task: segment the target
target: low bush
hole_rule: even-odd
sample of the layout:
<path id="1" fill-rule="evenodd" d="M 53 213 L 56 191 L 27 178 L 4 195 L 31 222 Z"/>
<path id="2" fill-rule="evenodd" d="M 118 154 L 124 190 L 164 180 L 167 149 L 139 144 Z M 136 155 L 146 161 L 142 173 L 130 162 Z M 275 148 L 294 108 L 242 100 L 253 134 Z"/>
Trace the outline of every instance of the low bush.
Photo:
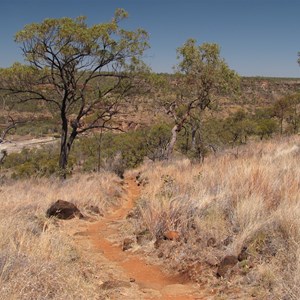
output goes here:
<path id="1" fill-rule="evenodd" d="M 37 177 L 48 177 L 54 175 L 59 175 L 58 158 L 58 151 L 57 147 L 48 146 L 42 149 L 38 149 L 30 150 L 25 148 L 19 153 L 10 153 L 6 158 L 3 163 L 2 168 L 10 171 L 12 178 L 18 179 L 22 178 Z M 71 155 L 69 162 L 69 172 L 70 172 L 75 162 L 74 158 Z"/>

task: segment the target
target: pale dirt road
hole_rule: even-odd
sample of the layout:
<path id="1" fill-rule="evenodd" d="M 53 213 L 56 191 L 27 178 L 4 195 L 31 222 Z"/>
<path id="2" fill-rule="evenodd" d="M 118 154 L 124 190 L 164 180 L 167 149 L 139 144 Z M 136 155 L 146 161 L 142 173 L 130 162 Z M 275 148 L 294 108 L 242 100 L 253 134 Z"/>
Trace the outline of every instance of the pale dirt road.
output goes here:
<path id="1" fill-rule="evenodd" d="M 23 148 L 31 149 L 35 148 L 39 148 L 45 145 L 55 144 L 59 139 L 52 137 L 44 137 L 42 138 L 38 138 L 20 141 L 6 141 L 2 143 L 0 143 L 0 152 L 3 150 L 7 151 L 8 154 L 13 153 L 17 153 L 21 152 Z"/>

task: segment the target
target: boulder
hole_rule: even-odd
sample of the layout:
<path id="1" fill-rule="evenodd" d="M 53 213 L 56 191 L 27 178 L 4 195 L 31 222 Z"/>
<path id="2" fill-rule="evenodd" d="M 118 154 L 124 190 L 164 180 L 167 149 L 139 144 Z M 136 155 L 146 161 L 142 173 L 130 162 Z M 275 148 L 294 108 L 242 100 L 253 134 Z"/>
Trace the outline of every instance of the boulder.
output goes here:
<path id="1" fill-rule="evenodd" d="M 229 270 L 233 268 L 238 262 L 238 258 L 236 256 L 232 255 L 228 255 L 223 258 L 220 263 L 217 270 L 217 277 L 225 277 L 225 276 Z"/>
<path id="2" fill-rule="evenodd" d="M 177 231 L 166 231 L 164 234 L 164 239 L 169 240 L 178 240 L 180 236 L 179 232 Z"/>
<path id="3" fill-rule="evenodd" d="M 83 216 L 78 208 L 73 203 L 66 201 L 62 200 L 58 200 L 50 206 L 46 212 L 46 216 L 49 218 L 51 217 L 55 217 L 59 219 L 63 219 L 66 220 L 71 219 L 75 217 L 83 218 Z"/>
<path id="4" fill-rule="evenodd" d="M 87 212 L 91 214 L 102 216 L 104 216 L 102 212 L 100 210 L 98 206 L 90 205 L 85 207 Z"/>

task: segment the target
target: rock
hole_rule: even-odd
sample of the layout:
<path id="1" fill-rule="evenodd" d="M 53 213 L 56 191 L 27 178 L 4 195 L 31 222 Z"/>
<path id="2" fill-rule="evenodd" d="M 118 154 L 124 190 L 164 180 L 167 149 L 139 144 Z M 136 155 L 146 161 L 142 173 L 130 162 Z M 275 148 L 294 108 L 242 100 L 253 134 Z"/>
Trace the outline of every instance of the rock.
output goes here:
<path id="1" fill-rule="evenodd" d="M 102 214 L 98 206 L 91 205 L 86 207 L 87 212 L 97 215 L 103 216 L 103 212 Z"/>
<path id="2" fill-rule="evenodd" d="M 126 217 L 126 219 L 138 219 L 139 217 L 139 211 L 136 209 L 132 209 L 134 210 L 129 211 Z"/>
<path id="3" fill-rule="evenodd" d="M 141 231 L 136 234 L 136 236 L 137 244 L 142 245 L 145 243 L 149 242 L 152 238 L 151 234 L 150 234 L 149 230 L 146 229 L 146 230 Z"/>
<path id="4" fill-rule="evenodd" d="M 213 237 L 212 237 L 208 239 L 207 242 L 207 246 L 210 247 L 216 247 L 216 239 Z"/>
<path id="5" fill-rule="evenodd" d="M 151 239 L 151 237 L 147 235 L 138 235 L 136 236 L 137 244 L 139 245 L 143 245 L 150 241 Z"/>
<path id="6" fill-rule="evenodd" d="M 141 177 L 141 172 L 138 172 L 138 173 L 135 178 L 137 182 L 138 181 L 139 181 Z"/>
<path id="7" fill-rule="evenodd" d="M 177 231 L 166 231 L 164 234 L 164 238 L 168 240 L 178 240 L 180 236 L 179 232 Z"/>
<path id="8" fill-rule="evenodd" d="M 135 216 L 135 215 L 134 211 L 130 211 L 130 213 L 129 211 L 126 217 L 126 219 L 134 218 Z"/>
<path id="9" fill-rule="evenodd" d="M 80 218 L 83 218 L 83 216 L 77 207 L 72 203 L 67 201 L 62 200 L 58 200 L 50 206 L 46 212 L 46 216 L 49 218 L 52 217 L 56 217 L 59 219 L 64 219 L 66 220 L 74 218 L 76 216 Z"/>
<path id="10" fill-rule="evenodd" d="M 136 182 L 138 186 L 144 186 L 148 184 L 149 183 L 149 179 L 147 178 L 142 178 L 142 176 L 141 172 L 139 172 L 136 177 Z"/>
<path id="11" fill-rule="evenodd" d="M 126 251 L 132 248 L 133 248 L 134 240 L 129 238 L 125 238 L 123 242 L 122 249 L 122 251 Z"/>
<path id="12" fill-rule="evenodd" d="M 241 251 L 239 255 L 238 256 L 238 260 L 240 261 L 247 260 L 248 256 L 248 253 L 247 248 L 248 247 L 244 246 Z"/>
<path id="13" fill-rule="evenodd" d="M 232 236 L 228 236 L 223 242 L 224 245 L 227 246 L 233 242 L 233 237 Z"/>
<path id="14" fill-rule="evenodd" d="M 221 261 L 218 267 L 217 273 L 217 277 L 225 277 L 226 273 L 236 265 L 238 261 L 238 259 L 236 256 L 232 255 L 227 255 L 229 256 L 225 256 Z"/>
<path id="15" fill-rule="evenodd" d="M 154 248 L 156 249 L 160 248 L 160 247 L 164 242 L 164 240 L 158 238 L 158 240 L 157 238 L 154 244 Z"/>
<path id="16" fill-rule="evenodd" d="M 107 281 L 100 285 L 101 288 L 105 290 L 117 288 L 127 288 L 131 287 L 131 286 L 130 282 L 123 281 L 117 280 L 111 280 Z"/>
<path id="17" fill-rule="evenodd" d="M 198 238 L 197 238 L 195 242 L 197 243 L 201 243 L 202 241 L 201 237 L 200 237 Z"/>
<path id="18" fill-rule="evenodd" d="M 217 258 L 214 256 L 210 254 L 211 255 L 208 255 L 205 259 L 205 263 L 208 264 L 208 265 L 213 267 L 218 265 L 219 262 Z"/>
<path id="19" fill-rule="evenodd" d="M 136 235 L 137 244 L 139 245 L 143 245 L 146 240 L 145 236 L 139 235 L 137 237 Z"/>

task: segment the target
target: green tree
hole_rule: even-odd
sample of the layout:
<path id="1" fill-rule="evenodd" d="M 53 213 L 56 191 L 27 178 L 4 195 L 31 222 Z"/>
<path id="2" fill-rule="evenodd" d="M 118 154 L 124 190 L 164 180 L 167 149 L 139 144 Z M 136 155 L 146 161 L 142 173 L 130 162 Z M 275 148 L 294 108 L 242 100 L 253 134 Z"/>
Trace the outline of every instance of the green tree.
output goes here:
<path id="1" fill-rule="evenodd" d="M 155 161 L 163 160 L 167 158 L 165 156 L 168 145 L 168 144 L 170 140 L 170 127 L 168 124 L 164 123 L 160 123 L 156 124 L 145 132 L 145 144 L 147 156 L 150 160 Z"/>
<path id="2" fill-rule="evenodd" d="M 274 133 L 278 132 L 278 124 L 274 117 L 274 112 L 272 107 L 264 107 L 266 108 L 262 108 L 256 109 L 254 115 L 252 115 L 252 119 L 253 119 L 255 125 L 254 130 L 254 134 L 258 136 L 262 140 L 265 138 L 270 138 Z"/>
<path id="3" fill-rule="evenodd" d="M 291 108 L 291 103 L 289 97 L 284 97 L 279 99 L 274 103 L 273 110 L 274 116 L 278 118 L 280 126 L 280 134 L 283 134 L 283 123 L 286 117 L 290 114 Z"/>
<path id="4" fill-rule="evenodd" d="M 119 25 L 120 21 L 127 17 L 127 13 L 121 9 L 117 9 L 111 22 L 87 26 L 86 17 L 53 19 L 46 19 L 42 22 L 26 25 L 23 30 L 16 34 L 16 42 L 20 43 L 25 58 L 28 63 L 26 65 L 16 64 L 9 68 L 1 71 L 0 88 L 12 93 L 22 102 L 32 101 L 45 102 L 52 111 L 60 116 L 61 130 L 61 138 L 59 166 L 65 179 L 69 154 L 75 139 L 78 135 L 90 130 L 97 128 L 114 129 L 111 120 L 119 112 L 121 99 L 131 91 L 137 80 L 137 76 L 145 69 L 141 59 L 144 51 L 148 46 L 148 34 L 143 30 L 129 31 L 122 29 Z"/>
<path id="5" fill-rule="evenodd" d="M 177 138 L 178 133 L 180 132 L 186 123 L 190 120 L 192 112 L 197 111 L 198 116 L 198 120 L 204 110 L 211 107 L 217 98 L 224 93 L 237 90 L 239 81 L 237 74 L 228 67 L 224 60 L 220 56 L 220 47 L 216 44 L 205 43 L 199 46 L 196 44 L 196 40 L 192 39 L 188 39 L 183 45 L 177 49 L 179 63 L 176 67 L 177 71 L 176 78 L 173 82 L 173 85 L 176 90 L 177 94 L 175 99 L 171 99 L 164 104 L 167 109 L 167 113 L 173 117 L 174 123 L 172 130 L 172 134 L 167 151 L 167 156 L 170 157 L 173 151 Z M 199 121 L 197 130 L 200 130 Z"/>
<path id="6" fill-rule="evenodd" d="M 265 137 L 271 137 L 273 133 L 274 133 L 277 131 L 278 125 L 275 119 L 259 119 L 257 120 L 256 121 L 255 134 L 259 136 L 261 140 Z"/>
<path id="7" fill-rule="evenodd" d="M 298 133 L 300 124 L 300 94 L 298 93 L 294 93 L 296 94 L 289 95 L 288 98 L 290 105 L 289 113 L 286 118 L 286 121 L 289 125 L 289 131 L 294 134 Z"/>

